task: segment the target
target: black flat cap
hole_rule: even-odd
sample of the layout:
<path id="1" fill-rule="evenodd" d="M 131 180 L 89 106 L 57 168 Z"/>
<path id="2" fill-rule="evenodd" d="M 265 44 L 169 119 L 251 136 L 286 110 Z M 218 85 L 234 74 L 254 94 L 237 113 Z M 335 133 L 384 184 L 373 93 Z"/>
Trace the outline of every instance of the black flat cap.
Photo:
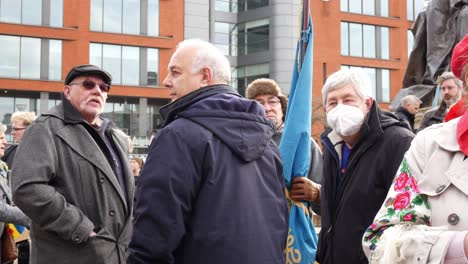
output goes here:
<path id="1" fill-rule="evenodd" d="M 111 85 L 112 80 L 112 76 L 106 71 L 94 65 L 89 64 L 85 64 L 83 65 L 79 65 L 72 68 L 67 75 L 65 79 L 65 85 L 69 85 L 74 79 L 80 76 L 95 75 L 100 76 L 106 84 Z"/>

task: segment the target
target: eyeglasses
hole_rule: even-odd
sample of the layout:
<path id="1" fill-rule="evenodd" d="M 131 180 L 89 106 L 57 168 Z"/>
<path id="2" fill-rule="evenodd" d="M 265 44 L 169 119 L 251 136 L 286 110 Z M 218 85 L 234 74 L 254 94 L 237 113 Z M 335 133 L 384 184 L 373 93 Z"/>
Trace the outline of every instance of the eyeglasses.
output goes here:
<path id="1" fill-rule="evenodd" d="M 12 127 L 11 129 L 12 133 L 26 129 L 28 127 L 15 128 L 17 127 Z"/>
<path id="2" fill-rule="evenodd" d="M 98 85 L 101 91 L 104 92 L 109 92 L 109 91 L 111 87 L 110 85 L 103 83 L 97 83 L 91 80 L 86 79 L 86 80 L 68 84 L 71 85 L 82 84 L 85 89 L 90 90 L 94 89 L 96 86 L 97 85 Z"/>
<path id="3" fill-rule="evenodd" d="M 262 105 L 265 106 L 263 105 L 267 104 L 271 107 L 275 107 L 276 105 L 280 103 L 280 101 L 278 100 L 272 100 L 264 101 L 258 100 L 257 102 Z"/>

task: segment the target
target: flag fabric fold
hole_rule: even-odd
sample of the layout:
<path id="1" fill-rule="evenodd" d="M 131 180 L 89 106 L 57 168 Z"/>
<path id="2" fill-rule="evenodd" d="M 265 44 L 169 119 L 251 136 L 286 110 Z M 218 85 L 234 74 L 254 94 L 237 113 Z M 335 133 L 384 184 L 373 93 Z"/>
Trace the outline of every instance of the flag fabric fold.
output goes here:
<path id="1" fill-rule="evenodd" d="M 26 229 L 24 226 L 20 225 L 12 224 L 8 224 L 11 231 L 14 239 L 16 240 L 17 238 L 21 236 Z"/>
<path id="2" fill-rule="evenodd" d="M 311 131 L 312 109 L 312 81 L 313 59 L 313 31 L 308 0 L 303 0 L 302 5 L 301 34 L 297 44 L 296 57 L 292 78 L 289 100 L 283 134 L 280 145 L 280 151 L 283 162 L 283 172 L 287 188 L 286 193 L 290 210 L 288 239 L 285 251 L 287 264 L 309 264 L 314 263 L 317 246 L 317 237 L 312 220 L 312 212 L 309 211 L 309 206 L 307 202 L 298 202 L 290 200 L 288 192 L 293 178 L 299 176 L 307 176 L 310 165 Z"/>

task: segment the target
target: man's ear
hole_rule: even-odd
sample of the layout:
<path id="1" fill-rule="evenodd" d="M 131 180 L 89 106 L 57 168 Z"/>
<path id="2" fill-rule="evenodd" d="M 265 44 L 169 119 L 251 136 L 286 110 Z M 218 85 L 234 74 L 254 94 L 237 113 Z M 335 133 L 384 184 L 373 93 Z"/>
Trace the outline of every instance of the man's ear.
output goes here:
<path id="1" fill-rule="evenodd" d="M 371 97 L 367 97 L 365 100 L 365 104 L 367 112 L 369 112 L 373 103 L 373 98 Z"/>
<path id="2" fill-rule="evenodd" d="M 63 91 L 65 98 L 69 100 L 70 99 L 70 95 L 71 87 L 67 85 L 65 85 Z"/>
<path id="3" fill-rule="evenodd" d="M 204 87 L 212 84 L 213 82 L 213 76 L 212 69 L 208 67 L 203 67 L 201 70 L 202 77 L 201 82 L 201 87 Z"/>

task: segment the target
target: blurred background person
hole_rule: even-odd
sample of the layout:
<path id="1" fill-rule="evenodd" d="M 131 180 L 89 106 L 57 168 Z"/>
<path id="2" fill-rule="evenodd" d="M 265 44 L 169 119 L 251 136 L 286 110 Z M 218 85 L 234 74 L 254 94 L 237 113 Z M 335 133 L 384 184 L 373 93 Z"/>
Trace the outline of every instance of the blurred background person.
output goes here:
<path id="1" fill-rule="evenodd" d="M 442 123 L 447 113 L 453 105 L 455 105 L 462 97 L 463 85 L 462 81 L 453 74 L 453 72 L 444 72 L 438 79 L 437 83 L 440 83 L 440 88 L 443 98 L 442 102 L 438 108 L 431 109 L 425 113 L 418 132 L 434 124 Z"/>
<path id="2" fill-rule="evenodd" d="M 16 151 L 25 131 L 32 123 L 36 117 L 35 112 L 29 112 L 17 111 L 12 114 L 11 119 L 11 135 L 12 133 L 14 143 L 5 150 L 5 154 L 2 159 L 4 161 L 7 163 L 10 170 L 12 169 L 14 159 Z M 17 242 L 18 250 L 18 264 L 28 264 L 29 262 L 30 248 L 28 239 L 29 235 L 26 235 L 25 240 Z"/>
<path id="3" fill-rule="evenodd" d="M 281 89 L 273 79 L 261 78 L 255 80 L 249 84 L 246 90 L 247 98 L 257 101 L 261 105 L 263 106 L 267 118 L 275 124 L 275 131 L 272 138 L 279 147 L 283 133 L 284 123 L 288 101 L 287 97 L 282 93 Z M 317 143 L 311 137 L 311 161 L 309 171 L 309 175 L 306 177 L 295 177 L 292 182 L 290 193 L 290 198 L 297 201 L 304 201 L 311 202 L 311 209 L 318 214 L 320 214 L 320 185 L 322 182 L 322 153 Z"/>
<path id="4" fill-rule="evenodd" d="M 418 111 L 422 102 L 419 98 L 414 95 L 407 95 L 401 99 L 400 107 L 397 110 L 395 114 L 399 119 L 401 121 L 407 121 L 410 127 L 413 132 L 415 131 L 414 126 L 415 118 L 416 114 Z"/>
<path id="5" fill-rule="evenodd" d="M 134 196 L 136 200 L 138 189 L 138 182 L 139 176 L 144 164 L 143 158 L 134 156 L 135 157 L 130 158 L 129 162 L 130 164 L 130 168 L 134 177 L 135 185 L 135 187 Z"/>
<path id="6" fill-rule="evenodd" d="M 29 227 L 30 221 L 28 217 L 17 207 L 11 206 L 12 202 L 12 196 L 11 191 L 9 186 L 8 171 L 8 166 L 4 161 L 0 161 L 0 213 L 0 237 L 4 231 L 5 225 L 9 223 L 22 225 L 28 227 Z M 0 157 L 4 157 L 6 143 L 5 134 L 7 128 L 6 125 L 0 123 Z M 1 243 L 0 246 L 1 249 Z"/>
<path id="7" fill-rule="evenodd" d="M 26 128 L 31 125 L 31 124 L 36 117 L 36 114 L 33 112 L 14 112 L 11 117 L 11 133 L 13 137 L 14 143 L 5 150 L 5 154 L 1 160 L 5 161 L 8 165 L 11 170 L 18 143 L 19 144 Z"/>
<path id="8" fill-rule="evenodd" d="M 135 178 L 135 185 L 137 182 L 137 178 L 140 174 L 141 169 L 143 168 L 144 162 L 142 158 L 138 157 L 134 156 L 136 157 L 132 157 L 129 162 L 130 162 L 130 166 L 132 171 L 132 173 Z"/>

